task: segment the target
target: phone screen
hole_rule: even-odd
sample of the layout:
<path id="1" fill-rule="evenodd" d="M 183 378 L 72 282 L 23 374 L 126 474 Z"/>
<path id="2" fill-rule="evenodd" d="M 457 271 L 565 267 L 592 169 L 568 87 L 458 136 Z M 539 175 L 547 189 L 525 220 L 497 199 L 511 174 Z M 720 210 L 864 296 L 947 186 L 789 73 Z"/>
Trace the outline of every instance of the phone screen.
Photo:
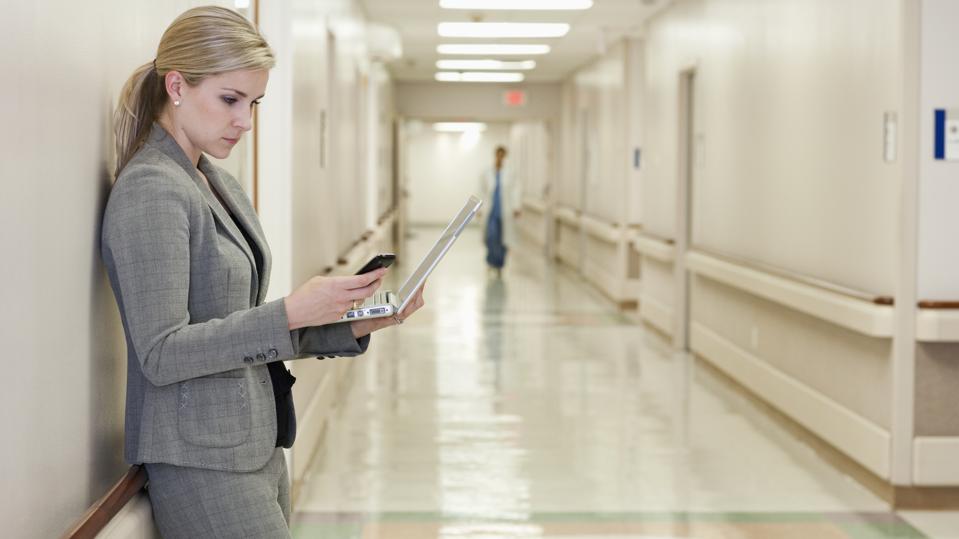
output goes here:
<path id="1" fill-rule="evenodd" d="M 395 260 L 395 255 L 391 253 L 384 253 L 373 256 L 356 274 L 359 275 L 381 268 L 389 267 Z"/>

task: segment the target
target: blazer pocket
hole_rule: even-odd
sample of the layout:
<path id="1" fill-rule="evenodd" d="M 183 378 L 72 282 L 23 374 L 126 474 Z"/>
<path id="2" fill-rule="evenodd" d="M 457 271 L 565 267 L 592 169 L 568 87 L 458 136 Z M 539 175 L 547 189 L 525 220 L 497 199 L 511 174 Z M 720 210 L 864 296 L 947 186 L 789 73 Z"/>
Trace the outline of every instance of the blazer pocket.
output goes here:
<path id="1" fill-rule="evenodd" d="M 226 448 L 238 446 L 249 438 L 251 429 L 251 413 L 249 399 L 248 381 L 244 378 L 200 378 L 179 383 L 178 426 L 181 437 L 187 442 L 201 447 Z"/>

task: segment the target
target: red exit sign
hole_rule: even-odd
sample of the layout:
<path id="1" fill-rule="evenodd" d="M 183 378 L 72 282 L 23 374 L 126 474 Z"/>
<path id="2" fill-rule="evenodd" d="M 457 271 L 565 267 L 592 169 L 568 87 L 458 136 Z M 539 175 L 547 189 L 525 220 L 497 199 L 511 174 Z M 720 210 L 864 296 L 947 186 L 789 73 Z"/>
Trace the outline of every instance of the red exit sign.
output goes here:
<path id="1" fill-rule="evenodd" d="M 503 104 L 509 107 L 518 107 L 525 106 L 527 101 L 527 93 L 523 90 L 508 90 L 503 93 Z"/>

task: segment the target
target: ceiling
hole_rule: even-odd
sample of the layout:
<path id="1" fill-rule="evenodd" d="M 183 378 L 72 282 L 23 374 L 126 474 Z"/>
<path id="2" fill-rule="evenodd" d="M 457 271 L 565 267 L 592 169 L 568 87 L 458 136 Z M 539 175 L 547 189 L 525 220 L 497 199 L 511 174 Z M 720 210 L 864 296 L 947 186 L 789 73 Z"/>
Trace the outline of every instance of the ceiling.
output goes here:
<path id="1" fill-rule="evenodd" d="M 628 35 L 641 36 L 643 23 L 672 0 L 595 0 L 591 9 L 580 11 L 502 11 L 441 9 L 438 0 L 360 0 L 370 21 L 388 25 L 399 31 L 402 41 L 403 57 L 387 65 L 395 80 L 404 81 L 434 81 L 435 62 L 442 57 L 435 51 L 439 43 L 547 43 L 553 48 L 549 54 L 530 57 L 499 57 L 505 60 L 535 59 L 537 68 L 525 72 L 527 82 L 559 82 L 603 52 L 605 46 L 611 44 Z M 472 21 L 495 22 L 565 22 L 571 25 L 570 32 L 562 38 L 546 39 L 490 39 L 440 38 L 437 34 L 437 24 L 441 22 L 467 22 Z M 478 56 L 457 56 L 456 58 L 487 58 Z"/>

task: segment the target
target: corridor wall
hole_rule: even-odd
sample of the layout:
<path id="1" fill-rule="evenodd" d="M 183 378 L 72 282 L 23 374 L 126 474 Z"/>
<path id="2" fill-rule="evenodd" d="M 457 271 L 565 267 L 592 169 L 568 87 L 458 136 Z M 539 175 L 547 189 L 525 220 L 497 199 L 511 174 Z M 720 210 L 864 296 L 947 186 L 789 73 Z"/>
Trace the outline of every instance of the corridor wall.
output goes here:
<path id="1" fill-rule="evenodd" d="M 397 81 L 395 88 L 397 112 L 405 117 L 432 120 L 448 120 L 506 122 L 532 119 L 551 120 L 558 117 L 560 110 L 561 89 L 558 83 L 486 84 L 473 84 L 433 82 Z M 527 99 L 526 105 L 519 107 L 506 106 L 503 101 L 503 92 L 516 89 L 525 91 Z"/>
<path id="2" fill-rule="evenodd" d="M 406 172 L 409 178 L 408 220 L 412 225 L 445 226 L 471 194 L 481 197 L 481 175 L 493 165 L 495 147 L 509 144 L 509 124 L 488 122 L 483 132 L 452 133 L 434 131 L 432 124 L 413 119 L 406 123 L 408 160 Z M 473 226 L 479 225 L 479 220 L 474 220 Z"/>
<path id="3" fill-rule="evenodd" d="M 916 243 L 931 237 L 916 232 L 917 91 L 920 53 L 918 35 L 927 36 L 928 23 L 917 23 L 917 12 L 954 25 L 956 15 L 935 2 L 849 0 L 841 2 L 795 0 L 780 2 L 709 0 L 679 0 L 647 23 L 644 124 L 643 216 L 646 241 L 659 244 L 645 253 L 665 256 L 644 267 L 640 310 L 644 318 L 848 456 L 851 462 L 893 486 L 959 485 L 956 467 L 943 464 L 942 451 L 956 446 L 959 425 L 941 420 L 958 380 L 945 357 L 954 346 L 944 344 L 915 347 Z M 674 293 L 690 269 L 689 326 L 679 320 L 684 298 Z M 683 243 L 682 192 L 689 195 L 689 252 L 673 247 Z M 945 276 L 950 262 L 926 265 L 927 275 Z M 683 115 L 691 110 L 687 147 L 683 137 Z M 937 51 L 955 45 L 948 39 L 933 46 Z M 952 222 L 938 213 L 936 227 Z M 913 440 L 925 431 L 936 440 Z M 934 180 L 919 187 L 943 189 Z M 682 101 L 686 87 L 690 89 L 689 107 Z M 838 315 L 840 304 L 853 316 Z"/>
<path id="4" fill-rule="evenodd" d="M 679 240 L 678 193 L 688 189 L 690 214 L 689 248 L 871 294 L 892 296 L 896 293 L 901 160 L 883 160 L 883 115 L 903 111 L 903 35 L 900 2 L 853 0 L 846 2 L 732 2 L 720 0 L 679 1 L 649 23 L 646 44 L 646 167 L 643 180 L 645 229 L 650 235 Z M 786 412 L 880 477 L 890 480 L 893 388 L 892 335 L 873 336 L 835 325 L 699 272 L 690 283 L 689 347 Z M 691 70 L 695 73 L 690 100 L 689 187 L 682 186 L 682 75 Z M 673 267 L 650 264 L 642 292 L 654 303 L 670 295 L 653 289 L 653 283 L 673 285 Z M 791 389 L 775 389 L 775 380 L 787 380 Z"/>
<path id="5" fill-rule="evenodd" d="M 549 246 L 550 226 L 548 209 L 551 196 L 551 181 L 553 177 L 554 158 L 552 148 L 552 139 L 548 123 L 543 121 L 522 121 L 511 124 L 509 135 L 509 164 L 515 179 L 522 187 L 523 208 L 521 218 L 516 222 L 518 230 L 536 245 L 545 249 Z"/>
<path id="6" fill-rule="evenodd" d="M 561 146 L 562 166 L 558 175 L 553 238 L 556 255 L 562 262 L 579 271 L 612 299 L 625 305 L 633 304 L 638 293 L 640 271 L 637 256 L 631 249 L 630 241 L 640 220 L 641 208 L 639 201 L 638 167 L 634 166 L 635 152 L 640 149 L 642 88 L 642 44 L 633 39 L 623 39 L 610 46 L 606 53 L 577 71 L 564 83 Z"/>
<path id="7" fill-rule="evenodd" d="M 692 241 L 696 246 L 771 265 L 877 295 L 894 294 L 896 244 L 900 162 L 885 162 L 883 156 L 883 114 L 902 109 L 902 38 L 899 0 L 797 1 L 782 2 L 698 0 L 678 2 L 650 23 L 647 41 L 647 163 L 645 187 L 650 194 L 643 203 L 647 229 L 665 237 L 674 235 L 679 134 L 677 127 L 679 73 L 686 69 L 695 69 L 695 150 Z"/>
<path id="8" fill-rule="evenodd" d="M 114 155 L 111 118 L 120 88 L 135 68 L 152 60 L 162 31 L 179 13 L 195 5 L 233 3 L 177 0 L 162 2 L 106 0 L 95 5 L 53 0 L 44 2 L 6 2 L 0 22 L 0 68 L 4 82 L 0 110 L 5 126 L 0 132 L 0 221 L 7 250 L 0 278 L 4 305 L 0 313 L 0 337 L 15 354 L 7 361 L 13 380 L 0 396 L 0 426 L 6 434 L 0 453 L 0 483 L 5 487 L 0 515 L 6 537 L 57 537 L 126 470 L 122 457 L 122 432 L 126 361 L 124 339 L 115 301 L 99 259 L 99 222 L 112 181 Z M 239 179 L 249 186 L 249 168 Z M 238 162 L 231 170 L 240 173 Z"/>
<path id="9" fill-rule="evenodd" d="M 0 480 L 5 489 L 0 518 L 8 537 L 57 537 L 126 472 L 122 451 L 126 349 L 115 301 L 99 259 L 99 223 L 112 181 L 114 155 L 111 118 L 120 88 L 133 69 L 151 60 L 163 31 L 178 14 L 201 2 L 106 1 L 95 6 L 55 0 L 37 3 L 9 3 L 0 19 L 0 68 L 5 75 L 0 110 L 7 127 L 0 132 L 0 208 L 0 221 L 9 249 L 0 280 L 5 303 L 0 315 L 1 338 L 16 350 L 15 382 L 0 397 L 0 427 L 9 434 L 1 451 Z M 371 181 L 359 165 L 349 178 L 353 189 L 343 194 L 349 205 L 342 206 L 329 186 L 336 181 L 318 166 L 321 111 L 329 112 L 325 67 L 328 18 L 338 14 L 362 25 L 362 16 L 355 4 L 320 8 L 309 2 L 287 0 L 259 5 L 263 31 L 278 56 L 259 115 L 259 212 L 274 258 L 269 299 L 286 296 L 294 286 L 344 255 L 335 248 L 340 234 L 354 242 L 366 228 L 364 220 L 337 227 L 342 213 L 367 219 L 360 189 Z M 325 371 L 348 372 L 348 361 L 331 368 L 316 361 L 296 363 L 298 382 L 294 392 L 301 413 L 316 407 L 312 398 Z M 219 164 L 230 170 L 253 197 L 253 136 L 247 136 L 230 159 Z M 345 60 L 361 75 L 375 69 L 360 45 Z M 301 433 L 303 450 L 290 460 L 303 468 L 310 454 L 304 444 L 313 433 Z M 388 97 L 390 80 L 381 76 L 369 88 Z M 391 99 L 384 96 L 380 110 L 389 125 L 392 116 Z M 365 164 L 367 149 L 358 147 L 350 158 Z M 324 137 L 338 132 L 328 116 Z M 358 118 L 341 116 L 339 121 L 365 126 Z M 355 127 L 356 138 L 369 137 L 366 128 Z M 235 2 L 212 2 L 232 9 Z M 390 177 L 392 172 L 383 168 L 379 176 Z M 386 145 L 387 136 L 370 146 Z M 384 213 L 390 208 L 374 201 Z"/>
<path id="10" fill-rule="evenodd" d="M 276 267 L 286 273 L 286 286 L 271 286 L 271 295 L 282 297 L 315 275 L 352 273 L 372 251 L 392 251 L 393 201 L 392 139 L 393 119 L 392 82 L 383 65 L 371 57 L 366 45 L 366 21 L 358 2 L 319 3 L 297 0 L 261 6 L 264 23 L 277 34 L 286 37 L 276 71 L 288 81 L 282 92 L 272 92 L 268 99 L 284 111 L 284 120 L 260 140 L 264 150 L 278 152 L 276 166 L 287 166 L 288 176 L 263 187 L 264 195 L 273 198 L 260 209 L 265 221 L 271 217 L 277 237 L 290 239 L 283 264 Z M 295 376 L 294 399 L 298 417 L 297 442 L 288 455 L 295 501 L 305 472 L 320 443 L 327 420 L 340 404 L 342 390 L 356 360 L 305 360 L 288 363 Z"/>
<path id="11" fill-rule="evenodd" d="M 546 241 L 545 236 L 549 231 L 545 223 L 551 204 L 545 197 L 554 197 L 561 165 L 561 115 L 565 110 L 563 104 L 565 90 L 557 83 L 482 84 L 398 81 L 395 86 L 396 106 L 397 112 L 404 117 L 427 121 L 476 121 L 512 125 L 506 138 L 501 141 L 511 149 L 506 165 L 520 168 L 525 202 L 533 205 L 526 219 L 521 219 L 517 227 L 522 231 L 528 231 L 541 241 Z M 504 102 L 504 91 L 521 89 L 527 96 L 523 106 L 511 106 Z M 531 175 L 537 177 L 528 184 L 527 179 Z M 533 157 L 533 153 L 540 153 L 542 157 Z M 550 162 L 535 162 L 539 158 Z M 409 177 L 403 181 L 413 182 Z M 532 191 L 525 190 L 531 185 Z"/>
<path id="12" fill-rule="evenodd" d="M 959 46 L 959 41 L 954 30 L 959 24 L 959 4 L 948 0 L 922 0 L 920 10 L 921 41 L 918 45 L 920 56 L 918 71 L 919 136 L 917 178 L 917 298 L 924 307 L 934 303 L 958 305 L 959 299 L 959 252 L 955 247 L 955 231 L 959 226 L 959 213 L 954 211 L 954 202 L 959 199 L 959 163 L 936 158 L 935 110 L 939 109 L 956 110 L 959 106 L 959 75 L 949 51 Z M 921 308 L 918 313 L 915 378 L 917 401 L 915 413 L 915 481 L 933 485 L 959 485 L 959 467 L 953 457 L 959 449 L 959 420 L 954 412 L 955 395 L 959 384 L 959 309 Z"/>

